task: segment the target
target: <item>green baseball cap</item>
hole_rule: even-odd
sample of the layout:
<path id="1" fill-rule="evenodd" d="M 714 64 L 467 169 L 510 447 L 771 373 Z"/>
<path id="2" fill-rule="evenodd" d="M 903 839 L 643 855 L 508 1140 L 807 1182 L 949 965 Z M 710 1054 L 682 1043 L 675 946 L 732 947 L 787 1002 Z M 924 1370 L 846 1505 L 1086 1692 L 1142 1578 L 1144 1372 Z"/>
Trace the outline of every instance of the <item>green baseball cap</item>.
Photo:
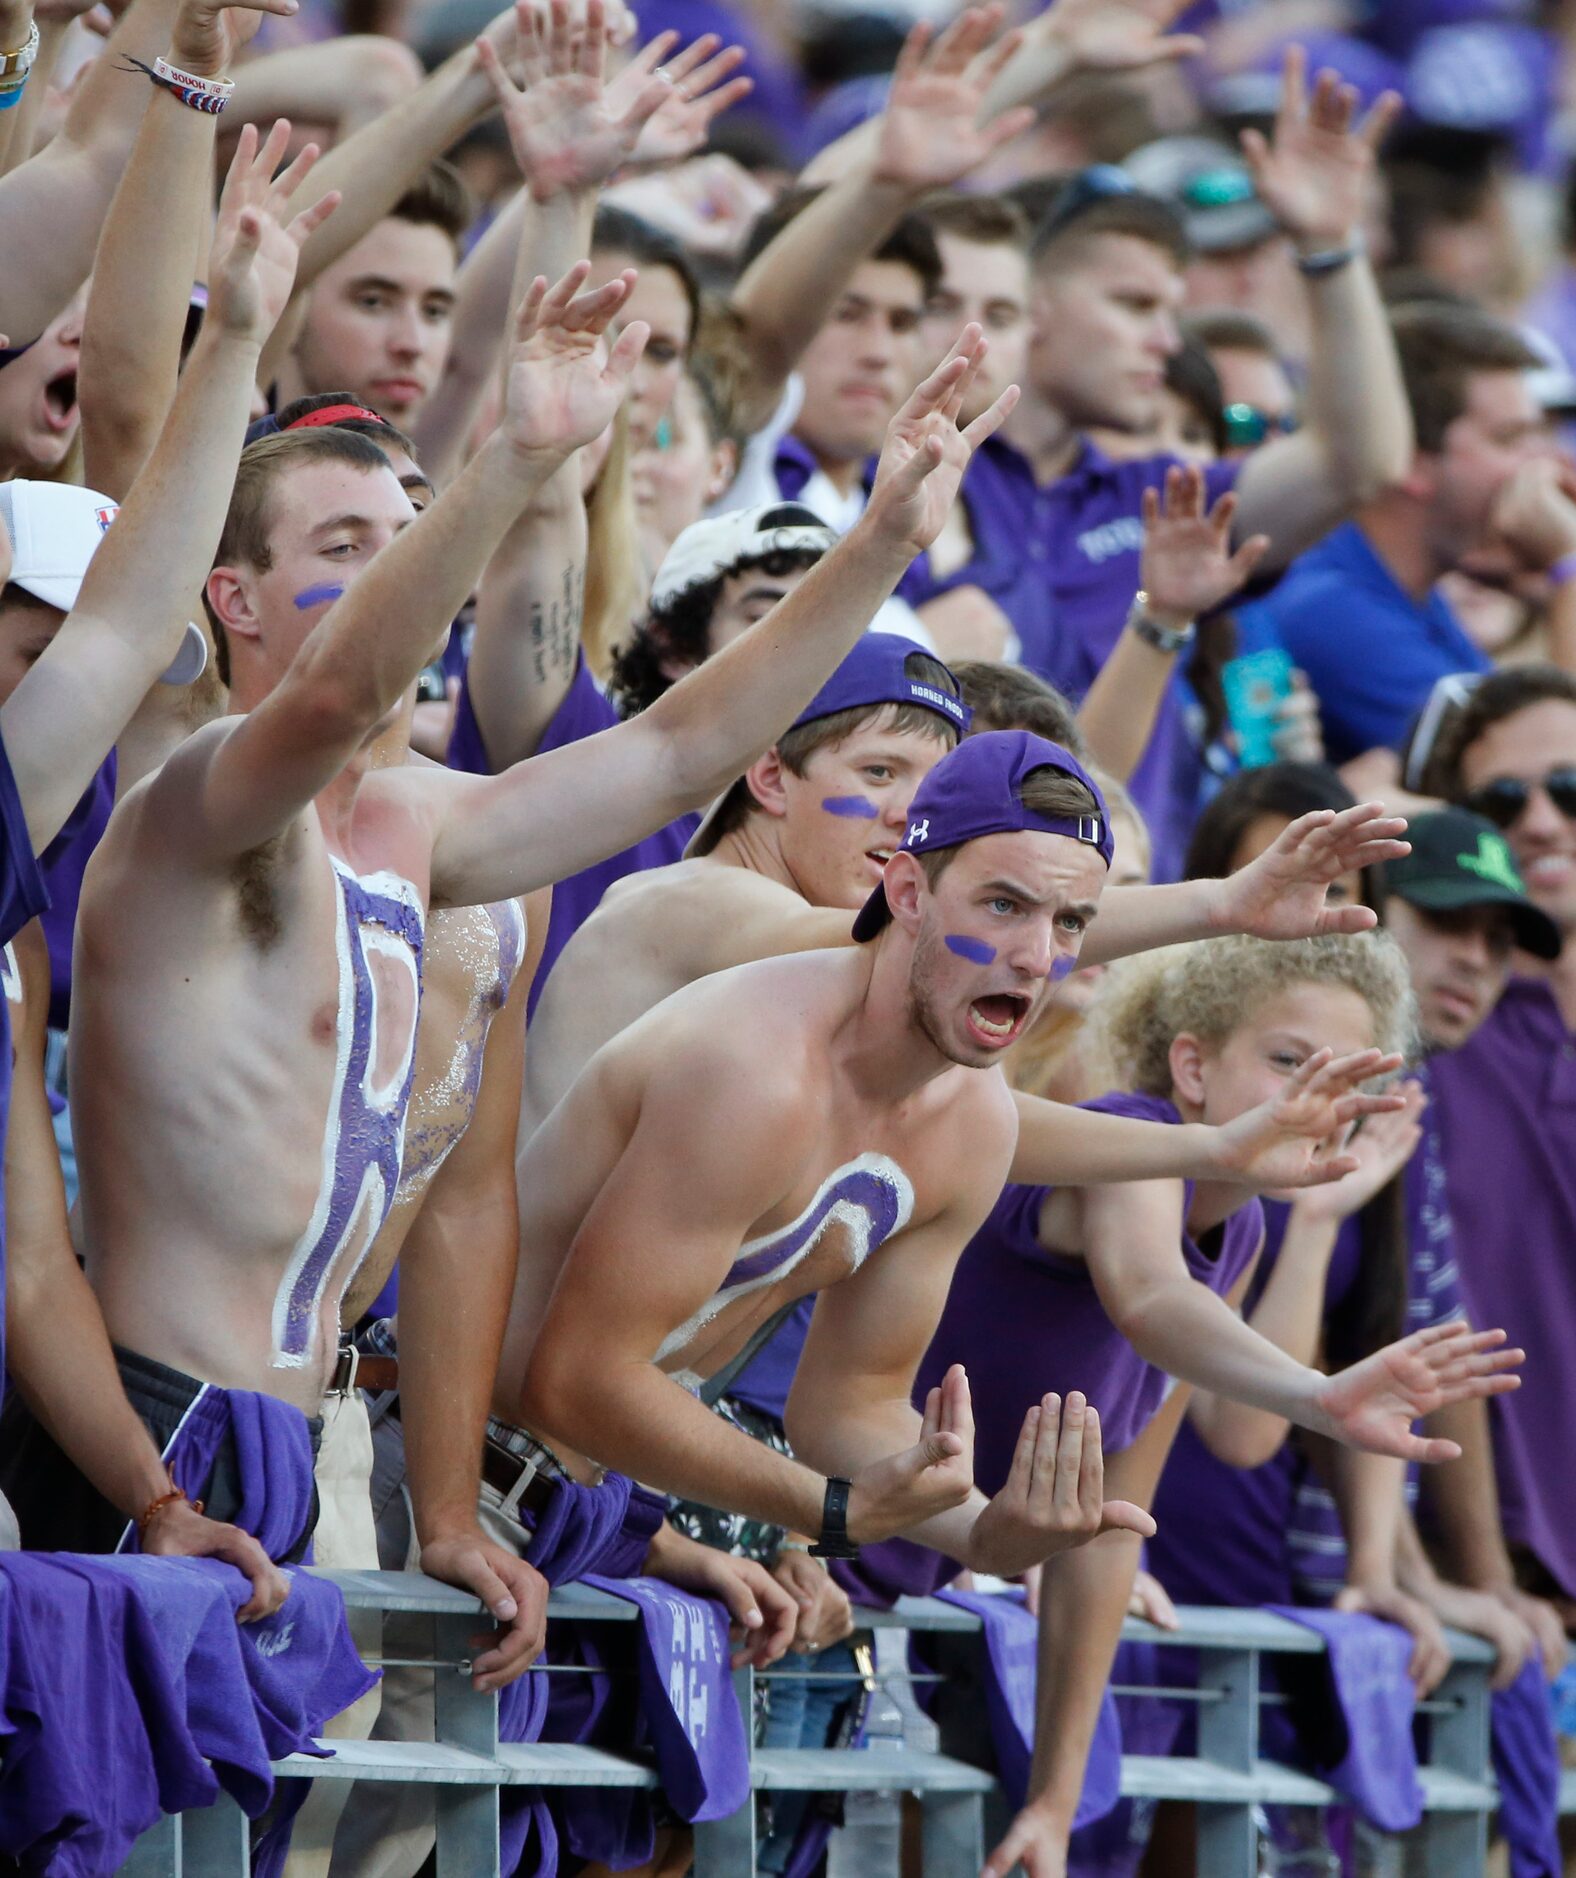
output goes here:
<path id="1" fill-rule="evenodd" d="M 1529 899 L 1507 841 L 1488 819 L 1457 807 L 1446 807 L 1411 818 L 1406 832 L 1412 853 L 1386 864 L 1384 874 L 1387 890 L 1423 910 L 1444 912 L 1475 906 L 1503 906 L 1510 912 L 1517 945 L 1534 956 L 1550 961 L 1561 953 L 1561 935 L 1553 920 Z"/>

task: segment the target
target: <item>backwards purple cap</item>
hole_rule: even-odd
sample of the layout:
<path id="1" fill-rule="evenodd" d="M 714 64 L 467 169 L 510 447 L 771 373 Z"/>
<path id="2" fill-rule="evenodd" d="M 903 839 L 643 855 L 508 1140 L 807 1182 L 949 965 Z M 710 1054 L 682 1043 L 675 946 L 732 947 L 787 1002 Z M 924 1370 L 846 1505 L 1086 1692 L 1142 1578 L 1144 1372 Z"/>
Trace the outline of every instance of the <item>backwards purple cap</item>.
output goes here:
<path id="1" fill-rule="evenodd" d="M 939 715 L 956 728 L 961 737 L 967 730 L 973 714 L 960 698 L 909 675 L 905 669 L 908 659 L 917 654 L 933 660 L 935 655 L 904 635 L 872 630 L 861 637 L 795 721 L 793 729 L 842 711 L 884 704 L 916 704 Z"/>
<path id="2" fill-rule="evenodd" d="M 964 740 L 929 772 L 914 794 L 901 850 L 916 854 L 944 850 L 991 834 L 1036 831 L 1068 837 L 1094 847 L 1109 869 L 1115 842 L 1102 792 L 1086 770 L 1062 747 L 1026 731 L 985 732 Z M 1046 817 L 1024 806 L 1021 787 L 1031 771 L 1052 767 L 1087 786 L 1098 805 L 1098 814 L 1075 817 Z M 853 936 L 857 942 L 874 938 L 892 918 L 883 885 L 878 885 L 854 921 Z"/>

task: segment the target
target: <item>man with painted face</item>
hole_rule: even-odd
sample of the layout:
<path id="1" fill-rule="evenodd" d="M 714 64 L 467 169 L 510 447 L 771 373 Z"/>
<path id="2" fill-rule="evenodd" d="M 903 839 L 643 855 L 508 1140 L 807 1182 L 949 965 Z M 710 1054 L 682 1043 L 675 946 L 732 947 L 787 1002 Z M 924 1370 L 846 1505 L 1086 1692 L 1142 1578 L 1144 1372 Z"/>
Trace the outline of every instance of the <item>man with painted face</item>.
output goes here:
<path id="1" fill-rule="evenodd" d="M 669 999 L 600 1050 L 521 1156 L 522 1257 L 489 1432 L 491 1520 L 522 1479 L 568 1494 L 613 1466 L 665 1491 L 817 1535 L 828 1556 L 852 1556 L 859 1543 L 907 1531 L 977 1569 L 1010 1572 L 1113 1527 L 1148 1532 L 1148 1517 L 1121 1503 L 1102 1504 L 1098 1417 L 1079 1396 L 1029 1406 L 1009 1484 L 991 1503 L 973 1490 L 968 1380 L 954 1367 L 916 1413 L 908 1396 L 961 1249 L 993 1204 L 1009 1170 L 1017 1124 L 1009 1091 L 993 1068 L 1076 958 L 1110 864 L 1110 829 L 1098 791 L 1065 750 L 1019 731 L 971 738 L 939 763 L 913 797 L 906 836 L 853 926 L 860 947 L 764 961 L 718 975 Z M 711 1415 L 694 1395 L 784 1306 L 814 1293 L 818 1302 L 784 1417 L 799 1460 L 770 1452 Z M 1414 1392 L 1475 1393 L 1481 1357 L 1462 1340 L 1407 1352 Z M 1292 1079 L 1310 1102 L 1327 1104 L 1329 1123 L 1391 1101 L 1346 1093 L 1348 1069 L 1319 1055 Z"/>

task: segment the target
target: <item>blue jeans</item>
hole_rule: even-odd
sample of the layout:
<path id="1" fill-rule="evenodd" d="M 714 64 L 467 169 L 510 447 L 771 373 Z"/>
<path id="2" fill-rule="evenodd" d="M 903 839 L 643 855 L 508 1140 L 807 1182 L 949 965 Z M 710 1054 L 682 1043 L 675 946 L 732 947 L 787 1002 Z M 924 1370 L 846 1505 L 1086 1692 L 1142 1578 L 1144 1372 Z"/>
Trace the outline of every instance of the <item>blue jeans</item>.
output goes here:
<path id="1" fill-rule="evenodd" d="M 821 1748 L 828 1744 L 837 1714 L 861 1682 L 858 1664 L 850 1644 L 842 1641 L 815 1655 L 789 1652 L 773 1668 L 774 1673 L 793 1680 L 773 1680 L 770 1685 L 770 1702 L 761 1742 L 764 1748 Z M 781 1792 L 772 1794 L 771 1830 L 757 1851 L 757 1870 L 763 1875 L 784 1873 L 810 1796 L 803 1793 Z M 839 1680 L 819 1680 L 823 1676 L 836 1674 Z"/>

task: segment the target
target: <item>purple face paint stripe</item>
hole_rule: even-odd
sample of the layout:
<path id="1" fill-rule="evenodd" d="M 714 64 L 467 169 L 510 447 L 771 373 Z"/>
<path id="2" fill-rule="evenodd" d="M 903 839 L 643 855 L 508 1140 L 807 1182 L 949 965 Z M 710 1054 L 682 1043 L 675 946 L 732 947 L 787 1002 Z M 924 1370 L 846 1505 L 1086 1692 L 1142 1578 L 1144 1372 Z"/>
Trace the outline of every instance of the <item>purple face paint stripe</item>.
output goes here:
<path id="1" fill-rule="evenodd" d="M 329 584 L 322 584 L 304 589 L 294 597 L 294 605 L 297 610 L 307 610 L 320 604 L 337 601 L 343 595 L 344 589 L 341 585 Z"/>
<path id="2" fill-rule="evenodd" d="M 996 949 L 985 942 L 964 935 L 945 935 L 945 944 L 953 953 L 971 962 L 982 966 L 991 964 L 997 957 Z"/>
<path id="3" fill-rule="evenodd" d="M 870 820 L 877 819 L 880 812 L 876 804 L 861 796 L 853 795 L 840 797 L 828 797 L 823 799 L 822 807 L 828 813 L 840 816 Z"/>
<path id="4" fill-rule="evenodd" d="M 1064 955 L 1054 960 L 1047 975 L 1050 982 L 1057 983 L 1065 979 L 1076 969 L 1078 962 L 1077 957 Z"/>

